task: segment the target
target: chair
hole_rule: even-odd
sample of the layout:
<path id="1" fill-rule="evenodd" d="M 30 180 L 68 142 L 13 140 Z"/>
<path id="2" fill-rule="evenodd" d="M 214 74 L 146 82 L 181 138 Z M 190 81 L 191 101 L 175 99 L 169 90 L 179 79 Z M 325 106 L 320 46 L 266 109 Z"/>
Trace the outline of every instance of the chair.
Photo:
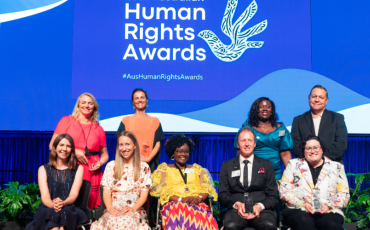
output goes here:
<path id="1" fill-rule="evenodd" d="M 84 179 L 78 196 L 75 202 L 75 205 L 81 208 L 86 214 L 88 216 L 89 222 L 87 222 L 78 226 L 77 228 L 81 228 L 80 227 L 84 230 L 85 230 L 85 226 L 90 225 L 92 224 L 93 212 L 94 211 L 88 208 L 88 203 L 91 191 L 91 182 Z"/>
<path id="2" fill-rule="evenodd" d="M 104 209 L 105 211 L 106 207 L 104 203 L 103 196 L 103 187 L 100 187 L 100 192 L 101 206 L 93 211 L 94 212 L 94 216 L 95 220 L 98 220 L 104 213 Z"/>
<path id="3" fill-rule="evenodd" d="M 283 225 L 283 219 L 282 210 L 280 211 L 279 222 L 279 229 L 282 230 L 291 230 L 291 228 L 289 226 L 285 225 Z"/>
<path id="4" fill-rule="evenodd" d="M 100 187 L 100 192 L 101 206 L 98 208 L 93 210 L 88 208 L 88 202 L 91 190 L 91 182 L 89 181 L 84 180 L 82 185 L 80 191 L 79 195 L 75 202 L 75 205 L 80 207 L 86 214 L 88 217 L 89 221 L 77 227 L 77 228 L 81 228 L 80 227 L 84 230 L 86 230 L 85 226 L 92 225 L 93 221 L 93 219 L 98 220 L 104 213 L 104 209 L 105 211 L 106 207 L 103 200 L 103 189 L 104 188 Z"/>
<path id="5" fill-rule="evenodd" d="M 155 226 L 151 229 L 156 230 L 161 230 L 162 224 L 161 225 L 162 220 L 159 218 L 160 208 L 161 206 L 159 202 L 159 198 L 161 197 L 157 196 L 154 196 L 156 197 L 152 197 L 157 199 L 157 208 L 156 213 Z M 211 204 L 212 204 L 212 200 L 215 198 L 212 196 L 208 196 L 208 202 L 207 202 L 210 208 L 211 213 L 213 214 L 213 208 Z"/>

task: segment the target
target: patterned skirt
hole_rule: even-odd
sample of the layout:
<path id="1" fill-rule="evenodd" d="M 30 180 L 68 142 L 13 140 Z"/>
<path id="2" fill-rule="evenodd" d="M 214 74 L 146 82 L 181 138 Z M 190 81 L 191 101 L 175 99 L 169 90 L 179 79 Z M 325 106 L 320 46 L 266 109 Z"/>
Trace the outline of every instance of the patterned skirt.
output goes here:
<path id="1" fill-rule="evenodd" d="M 218 230 L 217 222 L 213 217 L 211 212 L 206 204 L 202 203 L 198 205 L 193 205 L 181 202 L 168 202 L 161 211 L 163 221 L 162 225 L 165 230 Z"/>
<path id="2" fill-rule="evenodd" d="M 145 211 L 143 210 L 138 210 L 137 212 L 133 212 L 127 213 L 123 215 L 115 216 L 109 213 L 108 213 L 106 209 L 103 216 L 98 220 L 94 222 L 91 226 L 91 230 L 150 230 L 150 228 L 147 223 L 147 215 Z"/>

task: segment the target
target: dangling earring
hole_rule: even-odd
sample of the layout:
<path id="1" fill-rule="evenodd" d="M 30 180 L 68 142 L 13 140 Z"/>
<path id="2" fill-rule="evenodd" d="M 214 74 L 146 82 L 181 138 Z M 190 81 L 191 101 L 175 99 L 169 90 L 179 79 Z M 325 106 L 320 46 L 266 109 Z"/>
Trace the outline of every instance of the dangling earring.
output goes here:
<path id="1" fill-rule="evenodd" d="M 174 156 L 173 156 L 169 159 L 174 160 Z"/>
<path id="2" fill-rule="evenodd" d="M 136 108 L 134 105 L 133 107 L 134 111 Z"/>
<path id="3" fill-rule="evenodd" d="M 146 108 L 148 108 L 148 104 L 147 103 Z"/>

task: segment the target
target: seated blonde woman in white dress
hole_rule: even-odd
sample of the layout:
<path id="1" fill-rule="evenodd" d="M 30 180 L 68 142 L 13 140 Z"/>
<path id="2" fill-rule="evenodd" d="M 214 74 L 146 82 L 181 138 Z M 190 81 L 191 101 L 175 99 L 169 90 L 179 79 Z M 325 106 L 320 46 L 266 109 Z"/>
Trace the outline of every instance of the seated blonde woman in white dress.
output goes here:
<path id="1" fill-rule="evenodd" d="M 150 229 L 147 223 L 147 215 L 141 206 L 146 202 L 152 183 L 150 176 L 150 170 L 148 164 L 140 161 L 140 153 L 137 140 L 134 134 L 128 131 L 123 131 L 118 137 L 116 155 L 116 159 L 108 163 L 105 169 L 101 185 L 104 189 L 103 194 L 103 199 L 106 206 L 105 214 L 91 226 L 91 230 L 116 230 L 120 229 L 141 230 L 148 230 Z"/>

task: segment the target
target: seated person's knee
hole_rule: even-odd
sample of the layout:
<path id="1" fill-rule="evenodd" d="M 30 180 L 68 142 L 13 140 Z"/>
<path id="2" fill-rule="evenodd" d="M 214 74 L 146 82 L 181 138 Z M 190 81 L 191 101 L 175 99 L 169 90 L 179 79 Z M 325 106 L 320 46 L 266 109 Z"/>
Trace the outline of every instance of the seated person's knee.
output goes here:
<path id="1" fill-rule="evenodd" d="M 275 230 L 277 229 L 277 225 L 275 221 L 269 220 L 265 220 L 267 221 L 264 221 L 262 229 L 267 230 Z"/>
<path id="2" fill-rule="evenodd" d="M 232 221 L 231 220 L 227 221 L 224 221 L 224 229 L 227 230 L 231 230 L 238 229 L 239 226 L 234 222 L 236 221 Z"/>
<path id="3" fill-rule="evenodd" d="M 300 215 L 299 218 L 297 218 L 294 220 L 302 225 L 312 224 L 312 219 L 308 214 L 306 215 Z"/>
<path id="4" fill-rule="evenodd" d="M 336 220 L 331 220 L 329 221 L 325 221 L 321 229 L 324 230 L 328 230 L 328 229 L 332 230 L 336 230 L 340 229 L 339 230 L 343 229 L 342 224 L 338 222 L 334 221 Z"/>

